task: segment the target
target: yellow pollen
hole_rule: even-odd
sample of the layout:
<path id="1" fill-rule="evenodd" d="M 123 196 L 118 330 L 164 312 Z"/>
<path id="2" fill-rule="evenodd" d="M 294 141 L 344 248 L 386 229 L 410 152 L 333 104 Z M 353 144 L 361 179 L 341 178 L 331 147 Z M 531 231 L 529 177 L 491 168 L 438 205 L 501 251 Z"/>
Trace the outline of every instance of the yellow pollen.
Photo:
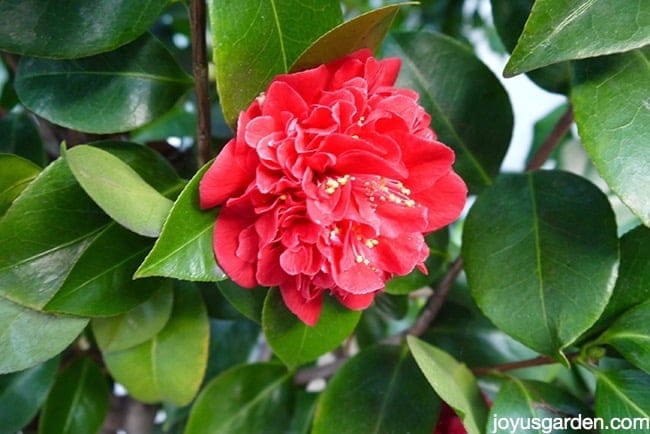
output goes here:
<path id="1" fill-rule="evenodd" d="M 325 192 L 328 194 L 332 194 L 334 193 L 336 189 L 332 187 L 329 187 L 325 189 Z"/>
<path id="2" fill-rule="evenodd" d="M 336 181 L 342 186 L 344 186 L 350 179 L 350 175 L 347 174 L 342 177 L 338 177 Z"/>
<path id="3" fill-rule="evenodd" d="M 285 200 L 287 199 L 287 195 L 285 194 L 283 194 L 279 196 L 279 199 L 284 201 Z"/>
<path id="4" fill-rule="evenodd" d="M 370 248 L 371 249 L 378 245 L 379 241 L 375 239 L 367 239 L 365 242 L 366 247 Z"/>
<path id="5" fill-rule="evenodd" d="M 363 261 L 364 265 L 369 265 L 370 261 L 368 259 L 364 259 Z"/>
<path id="6" fill-rule="evenodd" d="M 335 188 L 339 187 L 339 183 L 336 180 L 332 179 L 328 179 L 326 182 L 326 186 L 331 188 Z"/>
<path id="7" fill-rule="evenodd" d="M 357 139 L 359 139 L 359 136 L 355 134 L 356 135 L 352 135 L 352 138 Z"/>
<path id="8" fill-rule="evenodd" d="M 401 187 L 400 190 L 402 194 L 407 195 L 407 196 L 411 194 L 411 190 L 405 187 Z"/>
<path id="9" fill-rule="evenodd" d="M 360 255 L 357 255 L 355 259 L 357 263 L 361 263 L 364 262 L 364 258 Z"/>
<path id="10" fill-rule="evenodd" d="M 407 199 L 409 200 L 404 201 L 404 203 L 407 207 L 411 207 L 411 208 L 415 206 L 415 201 L 411 199 Z"/>

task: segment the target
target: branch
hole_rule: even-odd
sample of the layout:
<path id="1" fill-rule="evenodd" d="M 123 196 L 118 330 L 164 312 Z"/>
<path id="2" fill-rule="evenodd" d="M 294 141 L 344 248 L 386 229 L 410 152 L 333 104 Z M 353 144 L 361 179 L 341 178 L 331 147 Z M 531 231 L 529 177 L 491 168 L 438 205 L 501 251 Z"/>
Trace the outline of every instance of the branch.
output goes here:
<path id="1" fill-rule="evenodd" d="M 206 49 L 206 5 L 205 0 L 191 0 L 190 9 L 191 38 L 192 42 L 192 66 L 195 85 L 195 90 L 197 105 L 197 115 L 198 119 L 196 132 L 198 148 L 198 163 L 201 167 L 212 158 L 211 141 L 211 127 L 210 104 L 208 72 Z"/>
<path id="2" fill-rule="evenodd" d="M 556 359 L 546 356 L 539 356 L 534 358 L 520 361 L 506 363 L 488 367 L 482 367 L 472 368 L 471 370 L 473 374 L 478 376 L 482 375 L 486 375 L 493 372 L 504 372 L 512 370 L 544 365 L 560 363 Z M 579 356 L 579 353 L 574 353 L 566 356 L 569 361 L 573 360 Z"/>
<path id="3" fill-rule="evenodd" d="M 526 171 L 531 171 L 539 169 L 546 162 L 550 155 L 560 142 L 569 130 L 572 124 L 574 119 L 572 108 L 570 104 L 566 111 L 558 121 L 549 135 L 528 163 L 526 167 Z"/>

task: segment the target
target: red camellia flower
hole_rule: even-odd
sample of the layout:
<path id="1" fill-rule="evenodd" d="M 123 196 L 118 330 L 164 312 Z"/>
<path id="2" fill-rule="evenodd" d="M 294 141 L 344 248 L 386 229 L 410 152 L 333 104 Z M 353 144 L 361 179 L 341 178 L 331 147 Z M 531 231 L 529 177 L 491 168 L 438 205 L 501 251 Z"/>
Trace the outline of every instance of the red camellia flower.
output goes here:
<path id="1" fill-rule="evenodd" d="M 319 317 L 324 293 L 328 291 L 349 309 L 365 309 L 393 275 L 405 275 L 417 267 L 425 271 L 423 262 L 430 253 L 423 235 L 448 224 L 458 217 L 465 203 L 467 190 L 464 183 L 451 169 L 455 154 L 439 141 L 430 127 L 430 117 L 417 102 L 417 92 L 394 87 L 400 64 L 397 58 L 378 60 L 372 57 L 370 50 L 364 49 L 328 64 L 301 72 L 277 76 L 263 93 L 239 117 L 236 136 L 225 147 L 205 174 L 200 185 L 200 202 L 203 209 L 223 205 L 214 228 L 214 250 L 217 261 L 232 280 L 244 287 L 278 286 L 288 308 L 308 325 L 314 325 Z"/>

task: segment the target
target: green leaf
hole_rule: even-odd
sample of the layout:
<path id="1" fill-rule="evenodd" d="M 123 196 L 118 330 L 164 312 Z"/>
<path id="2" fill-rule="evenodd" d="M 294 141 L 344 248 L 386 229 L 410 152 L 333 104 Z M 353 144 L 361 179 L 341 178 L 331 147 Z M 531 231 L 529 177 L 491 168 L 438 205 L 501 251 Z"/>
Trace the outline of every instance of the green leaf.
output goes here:
<path id="1" fill-rule="evenodd" d="M 129 2 L 100 2 L 85 0 L 8 0 L 0 2 L 0 16 L 4 17 L 0 25 L 0 49 L 7 51 L 30 56 L 60 58 L 70 58 L 83 57 L 110 50 L 131 41 L 144 32 L 153 24 L 170 0 L 155 0 L 140 4 L 136 8 Z"/>
<path id="2" fill-rule="evenodd" d="M 379 47 L 387 34 L 396 15 L 402 6 L 416 4 L 416 2 L 402 2 L 371 10 L 344 23 L 340 24 L 321 36 L 302 53 L 291 67 L 290 71 L 299 71 L 315 67 L 332 61 L 363 48 L 368 48 L 375 50 Z"/>
<path id="3" fill-rule="evenodd" d="M 525 381 L 510 377 L 502 386 L 494 399 L 488 419 L 487 432 L 497 434 L 510 434 L 514 432 L 557 433 L 565 433 L 584 432 L 572 429 L 564 430 L 557 429 L 551 426 L 553 421 L 562 418 L 575 418 L 588 415 L 587 410 L 578 399 L 559 388 L 552 385 L 537 381 Z M 539 426 L 535 428 L 533 420 L 538 420 Z M 506 425 L 502 420 L 506 418 L 510 422 Z M 518 424 L 518 431 L 514 424 Z"/>
<path id="4" fill-rule="evenodd" d="M 493 366 L 513 361 L 533 358 L 538 354 L 501 332 L 475 308 L 472 310 L 452 300 L 448 300 L 433 324 L 421 338 L 427 342 L 441 349 L 465 363 L 470 367 L 478 367 Z"/>
<path id="5" fill-rule="evenodd" d="M 110 226 L 117 226 L 95 204 L 78 184 L 65 161 L 61 158 L 47 167 L 16 199 L 0 222 L 0 243 L 7 253 L 0 256 L 0 294 L 22 305 L 40 310 L 56 294 L 79 259 L 87 249 L 92 248 L 97 237 Z M 178 178 L 165 161 L 151 150 L 135 144 L 110 142 L 101 144 L 102 148 L 118 156 L 140 173 L 145 180 L 158 188 L 177 184 Z M 120 247 L 119 243 L 104 243 L 105 249 L 87 260 L 101 261 L 101 257 L 105 255 L 120 259 L 120 255 L 125 256 L 131 255 L 131 245 L 117 253 L 111 250 Z M 106 268 L 94 268 L 99 273 L 106 273 Z M 82 274 L 89 270 L 76 270 Z"/>
<path id="6" fill-rule="evenodd" d="M 292 420 L 287 434 L 310 434 L 317 402 L 320 394 L 301 390 L 297 391 L 295 401 L 296 401 Z"/>
<path id="7" fill-rule="evenodd" d="M 42 405 L 54 381 L 60 358 L 55 357 L 46 362 L 23 371 L 0 376 L 0 434 L 13 434 L 19 431 L 33 419 Z"/>
<path id="8" fill-rule="evenodd" d="M 112 218 L 127 229 L 144 236 L 155 237 L 160 234 L 164 222 L 171 209 L 173 202 L 162 195 L 142 179 L 137 172 L 119 158 L 105 151 L 93 146 L 81 145 L 64 152 L 64 157 L 76 179 L 89 196 Z"/>
<path id="9" fill-rule="evenodd" d="M 273 364 L 250 364 L 235 367 L 225 372 L 210 382 L 201 392 L 192 408 L 187 426 L 183 434 L 248 434 L 252 433 L 277 434 L 286 433 L 290 420 L 291 392 L 290 388 L 291 377 L 284 367 Z"/>
<path id="10" fill-rule="evenodd" d="M 650 160 L 650 149 L 647 145 L 650 140 L 650 111 L 648 104 L 648 89 L 650 89 L 650 47 L 622 54 L 579 62 L 575 68 L 574 87 L 571 95 L 577 126 L 586 150 L 601 176 L 626 205 L 643 221 L 646 226 L 650 226 L 650 201 L 646 186 L 650 184 L 650 173 L 647 169 L 647 165 Z M 619 16 L 615 13 L 612 18 Z"/>
<path id="11" fill-rule="evenodd" d="M 59 159 L 47 167 L 21 194 L 14 202 L 0 221 L 0 240 L 4 253 L 0 257 L 0 295 L 30 307 L 40 309 L 53 297 L 75 262 L 92 242 L 100 231 L 110 220 L 86 195 L 77 183 L 65 162 Z"/>
<path id="12" fill-rule="evenodd" d="M 248 362 L 256 353 L 256 351 L 259 347 L 260 325 L 246 319 L 228 320 L 220 320 L 210 319 L 210 339 L 209 356 L 205 379 L 209 380 L 227 369 L 239 364 Z"/>
<path id="13" fill-rule="evenodd" d="M 614 322 L 596 341 L 597 344 L 606 344 L 612 346 L 624 357 L 633 364 L 647 373 L 650 373 L 650 300 L 649 300 L 627 311 Z"/>
<path id="14" fill-rule="evenodd" d="M 103 354 L 124 350 L 146 342 L 160 332 L 171 316 L 173 300 L 173 293 L 170 280 L 167 284 L 157 291 L 147 300 L 123 314 L 107 318 L 96 318 L 91 321 L 93 334 Z"/>
<path id="15" fill-rule="evenodd" d="M 16 155 L 6 154 L 0 154 L 0 217 L 4 214 L 15 199 L 40 172 L 40 168 L 33 163 L 23 158 Z"/>
<path id="16" fill-rule="evenodd" d="M 202 211 L 199 202 L 198 185 L 210 164 L 206 164 L 192 179 L 186 186 L 174 204 L 165 222 L 160 235 L 154 246 L 136 272 L 134 277 L 162 276 L 192 281 L 216 281 L 226 279 L 225 275 L 216 262 L 213 251 L 213 231 L 217 210 Z"/>
<path id="17" fill-rule="evenodd" d="M 604 312 L 599 320 L 599 324 L 609 323 L 623 312 L 632 307 L 650 299 L 650 251 L 650 228 L 643 226 L 639 226 L 624 235 L 620 241 L 621 256 L 618 277 L 612 295 Z"/>
<path id="18" fill-rule="evenodd" d="M 438 417 L 440 400 L 426 382 L 414 360 L 406 347 L 390 346 L 375 346 L 361 352 L 346 363 L 330 381 L 318 401 L 312 434 L 357 433 L 417 433 L 430 434 L 434 429 Z"/>
<path id="19" fill-rule="evenodd" d="M 613 2 L 609 0 L 582 0 L 578 2 L 567 2 L 563 0 L 536 0 L 523 32 L 504 71 L 506 77 L 565 60 L 578 59 L 626 51 L 641 47 L 650 43 L 650 14 L 644 0 L 621 2 Z"/>
<path id="20" fill-rule="evenodd" d="M 407 336 L 408 345 L 420 369 L 424 373 L 425 377 L 442 400 L 452 407 L 463 423 L 465 428 L 469 434 L 483 434 L 486 423 L 488 410 L 472 373 L 465 365 L 460 363 L 448 354 L 412 336 Z"/>
<path id="21" fill-rule="evenodd" d="M 164 402 L 179 406 L 187 405 L 195 396 L 203 378 L 207 361 L 209 337 L 209 325 L 204 305 L 199 292 L 185 289 L 181 291 L 177 289 L 174 293 L 174 304 L 170 318 L 162 330 L 149 340 L 139 345 L 125 350 L 103 353 L 105 363 L 109 371 L 118 383 L 122 383 L 134 398 L 147 403 Z"/>
<path id="22" fill-rule="evenodd" d="M 541 171 L 536 173 L 505 176 L 479 197 L 470 211 L 464 226 L 462 252 L 469 285 L 479 307 L 496 326 L 532 349 L 564 361 L 561 351 L 573 342 L 594 323 L 603 311 L 613 289 L 618 265 L 618 243 L 613 212 L 605 195 L 596 187 L 584 179 L 570 173 L 555 171 Z"/>
<path id="23" fill-rule="evenodd" d="M 267 288 L 260 287 L 252 288 L 244 288 L 229 279 L 217 282 L 217 286 L 221 293 L 226 299 L 235 309 L 246 317 L 256 322 L 261 324 L 262 320 L 262 314 L 263 308 L 268 292 Z"/>
<path id="24" fill-rule="evenodd" d="M 186 181 L 180 178 L 173 166 L 160 154 L 149 147 L 130 142 L 112 141 L 102 141 L 89 144 L 105 151 L 109 152 L 130 166 L 147 183 L 152 186 L 165 197 L 174 199 L 182 189 Z"/>
<path id="25" fill-rule="evenodd" d="M 21 58 L 15 82 L 16 91 L 23 104 L 38 115 L 65 127 L 90 133 L 112 133 L 130 130 L 143 125 L 168 111 L 191 86 L 192 80 L 180 67 L 161 43 L 148 33 L 136 40 L 114 51 L 76 60 L 53 60 L 37 58 Z"/>
<path id="26" fill-rule="evenodd" d="M 30 160 L 39 166 L 44 166 L 46 162 L 46 157 L 45 152 L 41 138 L 37 128 L 32 119 L 25 113 L 9 113 L 0 118 L 0 152 L 16 154 Z"/>
<path id="27" fill-rule="evenodd" d="M 317 324 L 312 327 L 305 324 L 294 315 L 285 305 L 279 290 L 271 289 L 267 295 L 262 314 L 262 325 L 265 336 L 272 350 L 287 366 L 294 368 L 305 363 L 312 361 L 341 344 L 343 340 L 351 334 L 360 318 L 361 312 L 348 309 L 343 306 L 331 296 L 324 295 L 322 310 Z"/>
<path id="28" fill-rule="evenodd" d="M 123 313 L 146 300 L 162 285 L 161 279 L 132 280 L 132 275 L 152 245 L 152 240 L 132 233 L 120 226 L 114 224 L 106 226 L 79 258 L 61 286 L 51 300 L 43 307 L 44 311 L 94 317 L 112 316 Z"/>
<path id="29" fill-rule="evenodd" d="M 218 91 L 226 121 L 233 128 L 240 111 L 245 110 L 258 94 L 263 91 L 274 76 L 288 71 L 301 52 L 307 48 L 313 41 L 332 28 L 341 23 L 342 15 L 339 1 L 329 0 L 241 0 L 236 2 L 219 0 L 210 0 L 209 5 L 210 19 L 214 43 L 213 59 L 216 64 L 216 72 Z"/>
<path id="30" fill-rule="evenodd" d="M 87 356 L 82 359 L 77 359 L 64 370 L 58 377 L 48 396 L 39 421 L 39 434 L 56 433 L 69 434 L 98 432 L 108 411 L 110 393 L 107 381 L 99 367 Z"/>
<path id="31" fill-rule="evenodd" d="M 606 423 L 618 418 L 619 422 L 623 418 L 643 418 L 639 420 L 646 424 L 650 416 L 650 376 L 642 372 L 633 370 L 613 371 L 596 370 L 597 382 L 595 400 L 595 408 L 596 416 L 604 419 Z M 620 433 L 621 430 L 606 427 L 598 432 L 602 434 Z M 639 432 L 646 431 L 649 426 L 645 425 L 645 429 L 641 428 Z"/>
<path id="32" fill-rule="evenodd" d="M 0 355 L 0 374 L 22 370 L 36 365 L 57 355 L 76 339 L 88 322 L 87 318 L 67 317 L 47 314 L 27 308 L 0 297 Z"/>
<path id="33" fill-rule="evenodd" d="M 525 24 L 535 0 L 491 0 L 493 21 L 500 38 L 508 52 L 512 52 L 516 45 L 518 39 L 524 28 Z M 566 93 L 570 90 L 571 71 L 569 62 L 562 62 L 557 64 L 551 65 L 537 70 L 529 71 L 528 76 L 537 84 L 547 90 L 553 92 Z"/>
<path id="34" fill-rule="evenodd" d="M 403 64 L 397 84 L 416 90 L 420 95 L 420 102 L 432 117 L 431 125 L 441 141 L 451 147 L 456 153 L 455 169 L 475 193 L 490 185 L 497 174 L 510 142 L 513 124 L 512 109 L 506 92 L 496 77 L 466 46 L 448 37 L 433 33 L 420 32 L 396 34 L 387 39 L 385 54 L 401 57 Z"/>

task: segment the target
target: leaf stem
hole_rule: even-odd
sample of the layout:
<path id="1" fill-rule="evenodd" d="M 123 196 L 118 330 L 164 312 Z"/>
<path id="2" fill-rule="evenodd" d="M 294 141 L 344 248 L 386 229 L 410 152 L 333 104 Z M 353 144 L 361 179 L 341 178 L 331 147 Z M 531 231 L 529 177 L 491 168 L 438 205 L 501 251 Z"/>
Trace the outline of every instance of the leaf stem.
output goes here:
<path id="1" fill-rule="evenodd" d="M 560 142 L 569 130 L 573 122 L 574 118 L 571 105 L 569 105 L 564 113 L 558 121 L 549 135 L 529 161 L 526 167 L 526 171 L 531 171 L 539 169 L 546 162 L 550 155 Z"/>
<path id="2" fill-rule="evenodd" d="M 192 48 L 192 67 L 195 84 L 195 90 L 197 105 L 197 128 L 196 132 L 198 147 L 198 163 L 201 167 L 212 158 L 211 139 L 211 128 L 210 103 L 206 41 L 206 4 L 205 0 L 191 0 L 190 7 L 190 17 Z"/>

